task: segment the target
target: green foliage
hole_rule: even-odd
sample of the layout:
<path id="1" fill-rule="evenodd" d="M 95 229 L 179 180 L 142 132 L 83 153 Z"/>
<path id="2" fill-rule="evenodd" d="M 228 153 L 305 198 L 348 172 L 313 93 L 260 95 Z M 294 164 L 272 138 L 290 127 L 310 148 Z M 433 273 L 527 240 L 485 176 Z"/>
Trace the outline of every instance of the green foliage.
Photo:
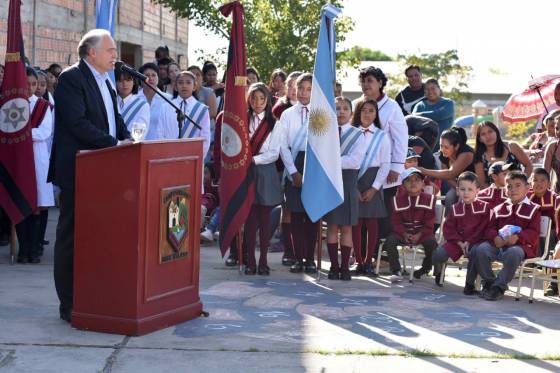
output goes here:
<path id="1" fill-rule="evenodd" d="M 288 72 L 297 70 L 304 71 L 312 71 L 314 62 L 319 29 L 320 11 L 326 0 L 246 0 L 242 2 L 245 12 L 245 28 L 247 48 L 248 65 L 258 69 L 262 80 L 266 80 L 275 68 L 281 68 Z M 217 8 L 224 2 L 216 0 L 153 0 L 169 7 L 181 17 L 186 17 L 197 26 L 201 27 L 224 37 L 228 39 L 230 20 L 222 16 Z M 353 29 L 354 23 L 350 18 L 342 16 L 336 19 L 335 25 L 338 44 L 345 40 L 345 35 Z M 351 56 L 343 56 L 337 60 L 337 66 L 340 70 L 345 66 L 357 64 L 357 60 Z M 335 0 L 330 3 L 342 8 L 344 0 Z M 211 51 L 206 57 L 214 56 L 219 64 L 222 60 Z"/>
<path id="2" fill-rule="evenodd" d="M 355 46 L 343 52 L 339 53 L 338 58 L 349 58 L 354 59 L 358 61 L 392 61 L 393 59 L 392 57 L 382 52 L 383 51 L 373 50 L 365 47 Z"/>
<path id="3" fill-rule="evenodd" d="M 398 55 L 396 59 L 402 67 L 402 73 L 389 77 L 392 85 L 389 90 L 389 94 L 394 93 L 393 98 L 398 91 L 407 85 L 404 69 L 410 65 L 417 65 L 421 68 L 424 81 L 430 78 L 436 78 L 445 91 L 444 96 L 452 99 L 459 103 L 468 97 L 467 89 L 472 67 L 461 64 L 456 50 L 449 50 L 441 53 L 429 54 L 423 53 L 419 55 L 412 54 L 406 55 Z"/>
<path id="4" fill-rule="evenodd" d="M 530 121 L 528 122 L 519 122 L 506 124 L 507 128 L 506 138 L 512 140 L 520 141 L 524 141 L 529 133 L 530 130 L 534 129 L 536 122 L 534 121 Z"/>

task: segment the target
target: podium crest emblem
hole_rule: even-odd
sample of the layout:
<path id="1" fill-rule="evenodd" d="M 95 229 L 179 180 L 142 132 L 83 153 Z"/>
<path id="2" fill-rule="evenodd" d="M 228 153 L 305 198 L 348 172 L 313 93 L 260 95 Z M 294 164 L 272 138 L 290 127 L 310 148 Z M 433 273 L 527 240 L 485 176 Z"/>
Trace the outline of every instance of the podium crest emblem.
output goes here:
<path id="1" fill-rule="evenodd" d="M 187 251 L 189 236 L 192 232 L 189 232 L 189 226 L 191 218 L 191 195 L 187 186 L 168 188 L 162 190 L 160 213 L 160 243 L 159 247 L 160 255 L 160 263 L 168 262 L 186 257 L 188 253 Z"/>

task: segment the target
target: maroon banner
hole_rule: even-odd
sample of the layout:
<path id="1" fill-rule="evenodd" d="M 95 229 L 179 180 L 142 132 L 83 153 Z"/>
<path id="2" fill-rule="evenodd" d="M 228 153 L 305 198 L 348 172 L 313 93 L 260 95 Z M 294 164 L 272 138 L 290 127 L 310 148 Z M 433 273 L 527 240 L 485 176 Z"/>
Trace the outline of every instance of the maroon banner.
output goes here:
<path id="1" fill-rule="evenodd" d="M 17 224 L 36 209 L 37 201 L 37 196 L 32 137 L 32 129 L 29 119 L 29 109 L 27 80 L 24 62 L 20 12 L 21 0 L 10 0 L 9 6 L 7 44 L 4 77 L 0 92 L 0 206 L 5 210 L 13 224 Z"/>
<path id="2" fill-rule="evenodd" d="M 247 218 L 254 199 L 254 175 L 252 165 L 252 157 L 247 119 L 246 84 L 246 49 L 243 25 L 244 11 L 239 1 L 234 1 L 220 7 L 220 12 L 226 17 L 233 13 L 232 25 L 229 46 L 224 99 L 224 109 L 221 130 L 221 157 L 220 200 L 221 204 L 220 213 L 220 248 L 223 257 L 233 238 L 240 230 Z"/>

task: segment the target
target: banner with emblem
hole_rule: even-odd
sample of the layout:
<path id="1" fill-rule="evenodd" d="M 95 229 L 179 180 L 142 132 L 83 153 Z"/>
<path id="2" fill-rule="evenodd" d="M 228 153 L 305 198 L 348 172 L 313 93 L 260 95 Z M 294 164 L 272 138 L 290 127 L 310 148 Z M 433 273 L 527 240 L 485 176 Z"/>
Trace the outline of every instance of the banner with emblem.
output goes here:
<path id="1" fill-rule="evenodd" d="M 36 209 L 37 199 L 36 179 L 33 150 L 32 132 L 29 109 L 27 79 L 24 63 L 24 55 L 20 13 L 21 0 L 10 0 L 9 7 L 7 41 L 4 77 L 0 92 L 0 206 L 5 210 L 13 224 L 17 224 L 30 214 Z"/>
<path id="2" fill-rule="evenodd" d="M 304 207 L 311 221 L 315 222 L 327 213 L 343 203 L 344 197 L 341 163 L 340 145 L 334 95 L 334 86 L 336 79 L 336 57 L 334 19 L 341 13 L 340 9 L 329 4 L 324 6 L 322 10 L 319 36 L 314 69 L 310 106 L 310 112 L 301 198 Z"/>
<path id="3" fill-rule="evenodd" d="M 220 248 L 223 257 L 233 238 L 240 230 L 247 218 L 254 199 L 254 176 L 247 118 L 246 85 L 246 53 L 245 38 L 243 26 L 244 11 L 239 1 L 234 1 L 220 7 L 220 12 L 226 17 L 233 15 L 228 56 L 224 102 L 223 120 L 221 130 L 221 174 L 219 191 L 221 204 L 220 215 Z"/>

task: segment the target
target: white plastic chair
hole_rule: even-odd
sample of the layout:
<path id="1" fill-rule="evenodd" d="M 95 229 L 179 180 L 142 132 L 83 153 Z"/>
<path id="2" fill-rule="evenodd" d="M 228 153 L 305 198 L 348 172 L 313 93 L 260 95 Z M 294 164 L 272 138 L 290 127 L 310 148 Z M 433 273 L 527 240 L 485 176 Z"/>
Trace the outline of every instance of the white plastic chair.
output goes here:
<path id="1" fill-rule="evenodd" d="M 552 226 L 552 222 L 551 219 L 545 216 L 541 216 L 540 231 L 540 237 L 545 237 L 545 242 L 543 250 L 543 254 L 539 257 L 532 258 L 526 259 L 522 262 L 518 269 L 518 277 L 519 275 L 518 283 L 515 300 L 519 302 L 520 296 L 520 291 L 524 275 L 532 276 L 532 286 L 534 288 L 534 283 L 535 277 L 538 277 L 537 268 L 539 262 L 545 261 L 548 255 L 548 250 Z M 529 300 L 529 304 L 533 302 L 533 288 L 532 288 Z M 532 264 L 532 267 L 527 265 Z"/>

